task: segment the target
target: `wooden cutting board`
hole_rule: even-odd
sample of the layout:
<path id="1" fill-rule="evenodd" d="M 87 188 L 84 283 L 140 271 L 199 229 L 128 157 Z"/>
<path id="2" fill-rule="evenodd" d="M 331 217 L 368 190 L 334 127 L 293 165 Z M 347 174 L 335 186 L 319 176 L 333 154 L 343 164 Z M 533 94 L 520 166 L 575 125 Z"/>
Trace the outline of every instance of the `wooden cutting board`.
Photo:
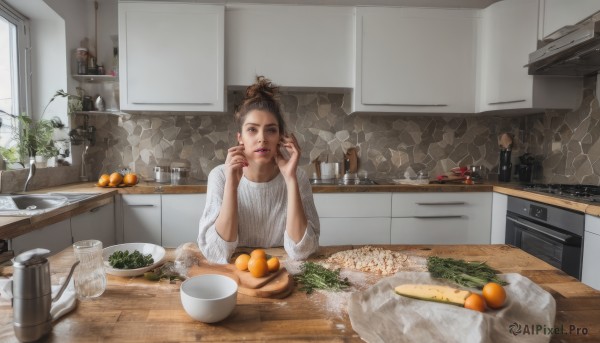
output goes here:
<path id="1" fill-rule="evenodd" d="M 246 271 L 241 271 L 233 266 L 234 273 L 239 279 L 239 284 L 245 288 L 256 289 L 264 286 L 272 280 L 279 276 L 282 272 L 287 272 L 285 268 L 280 268 L 278 271 L 270 273 L 267 276 L 259 278 L 254 277 L 250 272 Z"/>
<path id="2" fill-rule="evenodd" d="M 226 265 L 214 264 L 208 264 L 205 260 L 187 270 L 189 277 L 206 274 L 215 274 L 224 275 L 230 277 L 238 283 L 238 292 L 245 295 L 264 298 L 269 297 L 277 298 L 284 297 L 290 294 L 293 289 L 293 280 L 291 276 L 284 267 L 280 270 L 262 278 L 255 278 L 248 272 L 242 272 L 236 269 L 234 265 L 230 264 Z"/>

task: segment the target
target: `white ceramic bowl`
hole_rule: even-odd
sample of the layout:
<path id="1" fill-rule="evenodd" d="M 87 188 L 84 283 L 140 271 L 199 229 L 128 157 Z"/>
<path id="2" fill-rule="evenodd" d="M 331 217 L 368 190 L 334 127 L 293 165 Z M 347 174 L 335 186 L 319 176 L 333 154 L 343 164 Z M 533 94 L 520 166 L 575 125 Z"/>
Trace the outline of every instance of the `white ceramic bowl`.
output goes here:
<path id="1" fill-rule="evenodd" d="M 161 265 L 165 262 L 166 253 L 164 247 L 149 243 L 124 243 L 126 244 L 114 245 L 103 249 L 103 257 L 106 273 L 116 276 L 123 277 L 133 277 L 138 276 Z M 116 251 L 124 251 L 127 250 L 131 253 L 136 250 L 145 255 L 151 254 L 154 260 L 153 264 L 142 268 L 132 269 L 119 269 L 111 267 L 108 261 L 109 256 Z"/>
<path id="2" fill-rule="evenodd" d="M 226 276 L 214 274 L 204 274 L 187 279 L 181 284 L 180 293 L 182 305 L 187 313 L 194 319 L 206 323 L 212 323 L 220 321 L 226 318 L 232 312 L 236 305 L 238 285 L 234 280 Z"/>

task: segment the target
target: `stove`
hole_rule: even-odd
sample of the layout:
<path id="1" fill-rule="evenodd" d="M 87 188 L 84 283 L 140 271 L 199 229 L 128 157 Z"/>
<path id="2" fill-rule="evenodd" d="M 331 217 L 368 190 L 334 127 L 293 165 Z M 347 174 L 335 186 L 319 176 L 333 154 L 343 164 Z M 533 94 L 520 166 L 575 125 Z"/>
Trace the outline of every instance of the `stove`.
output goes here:
<path id="1" fill-rule="evenodd" d="M 523 190 L 527 191 L 550 194 L 557 196 L 579 201 L 594 202 L 600 202 L 600 186 L 596 185 L 585 185 L 563 184 L 525 184 Z"/>

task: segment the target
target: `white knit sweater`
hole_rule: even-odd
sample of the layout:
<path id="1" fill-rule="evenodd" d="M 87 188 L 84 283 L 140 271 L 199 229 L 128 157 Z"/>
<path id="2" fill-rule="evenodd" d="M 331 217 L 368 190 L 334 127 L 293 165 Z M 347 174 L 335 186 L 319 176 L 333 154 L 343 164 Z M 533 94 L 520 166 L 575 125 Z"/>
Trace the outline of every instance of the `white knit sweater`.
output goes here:
<path id="1" fill-rule="evenodd" d="M 297 244 L 290 238 L 286 231 L 287 207 L 287 188 L 283 177 L 280 173 L 272 181 L 261 183 L 253 182 L 242 176 L 238 188 L 238 239 L 233 242 L 224 241 L 215 229 L 215 222 L 219 214 L 222 203 L 225 183 L 225 166 L 221 165 L 214 168 L 210 173 L 208 179 L 206 205 L 199 224 L 198 245 L 204 256 L 210 261 L 218 263 L 229 263 L 229 259 L 238 245 L 252 247 L 268 247 L 283 246 L 290 258 L 296 260 L 305 259 L 318 249 L 320 226 L 318 215 L 314 203 L 310 183 L 303 169 L 297 169 L 297 176 L 300 194 L 303 206 L 308 223 L 304 236 Z"/>

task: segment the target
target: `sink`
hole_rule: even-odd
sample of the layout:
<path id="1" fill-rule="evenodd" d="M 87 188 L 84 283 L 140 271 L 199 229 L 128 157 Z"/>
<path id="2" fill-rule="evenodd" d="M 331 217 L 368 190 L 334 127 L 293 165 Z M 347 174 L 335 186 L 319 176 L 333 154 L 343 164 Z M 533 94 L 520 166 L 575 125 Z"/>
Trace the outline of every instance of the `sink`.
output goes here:
<path id="1" fill-rule="evenodd" d="M 79 202 L 98 195 L 103 193 L 79 193 L 71 192 L 73 193 L 61 192 L 55 192 L 53 193 L 49 193 L 46 195 L 53 196 L 61 196 L 67 198 L 68 202 L 71 203 Z"/>
<path id="2" fill-rule="evenodd" d="M 350 186 L 361 185 L 377 185 L 379 184 L 375 181 L 371 179 L 350 180 L 350 183 L 344 183 L 344 180 L 340 179 L 323 180 L 319 179 L 310 179 L 310 183 L 314 185 L 333 185 L 342 186 L 346 185 Z"/>
<path id="3" fill-rule="evenodd" d="M 38 194 L 24 194 L 20 195 L 0 195 L 0 215 L 8 215 L 13 216 L 26 215 L 26 216 L 44 213 L 50 210 L 67 205 L 69 201 L 67 197 L 58 195 Z"/>
<path id="4" fill-rule="evenodd" d="M 79 193 L 56 192 L 44 194 L 0 194 L 0 216 L 31 216 L 41 214 L 57 208 L 81 201 L 98 195 L 102 193 Z"/>

